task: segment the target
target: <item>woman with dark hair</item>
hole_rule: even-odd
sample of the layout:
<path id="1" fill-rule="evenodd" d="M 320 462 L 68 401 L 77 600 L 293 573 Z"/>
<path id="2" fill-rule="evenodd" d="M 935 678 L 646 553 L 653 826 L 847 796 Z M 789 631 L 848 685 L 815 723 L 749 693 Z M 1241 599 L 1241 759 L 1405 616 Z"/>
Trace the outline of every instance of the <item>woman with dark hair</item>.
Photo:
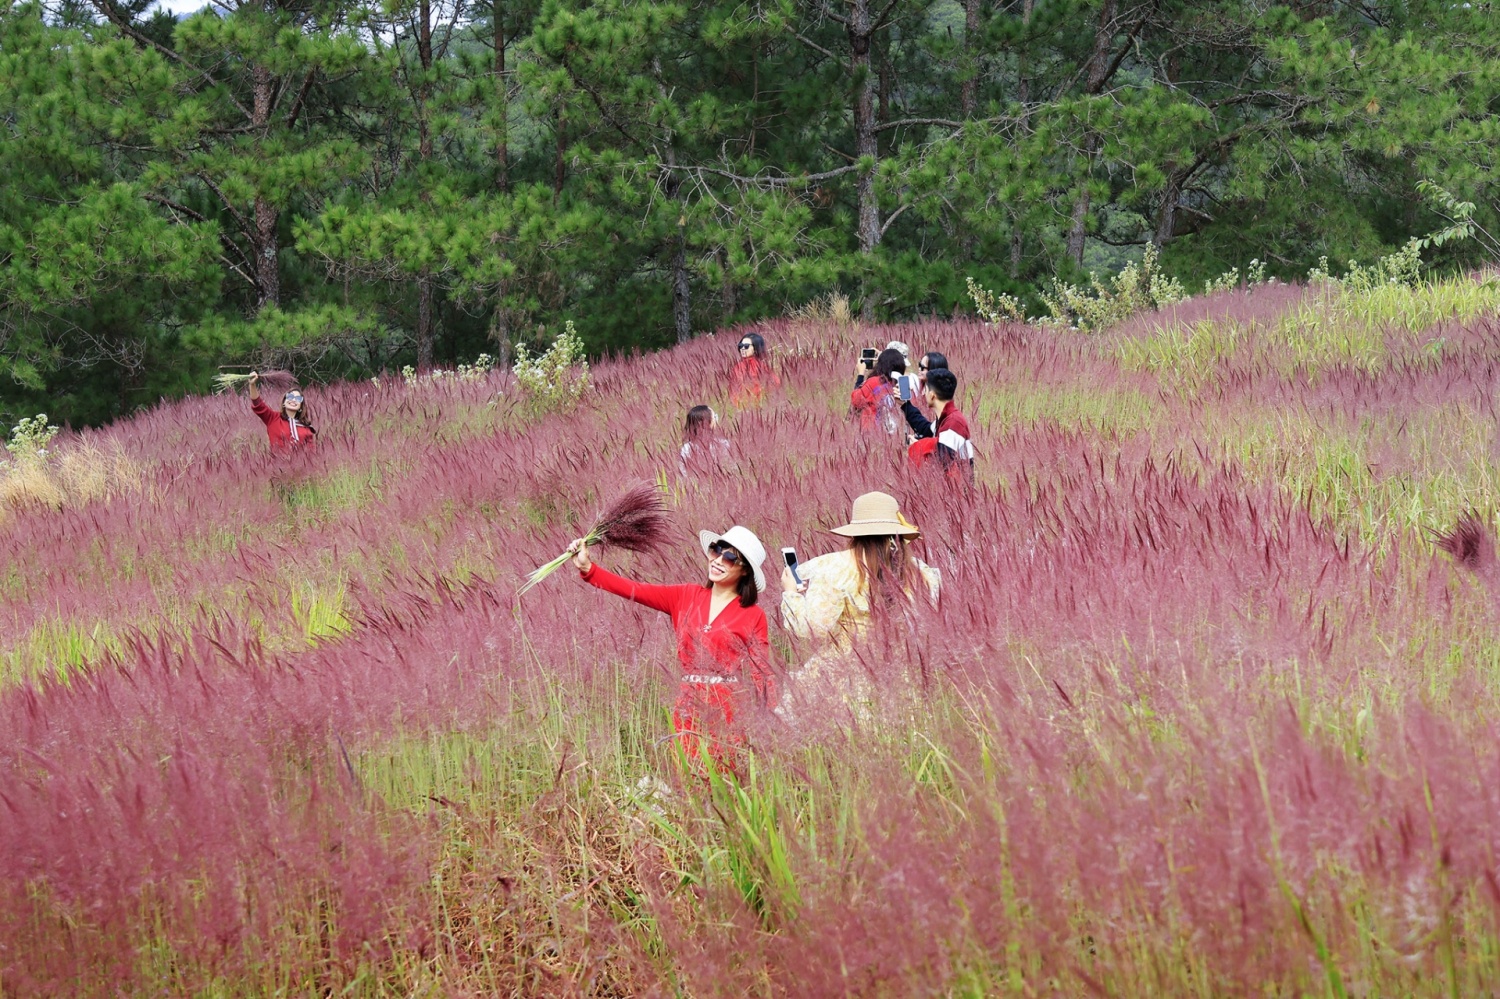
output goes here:
<path id="1" fill-rule="evenodd" d="M 873 692 L 867 672 L 847 655 L 856 640 L 868 630 L 875 616 L 904 611 L 921 598 L 937 604 L 941 581 L 940 573 L 913 555 L 908 545 L 920 537 L 919 529 L 904 518 L 894 497 L 882 492 L 870 492 L 855 498 L 850 522 L 831 531 L 848 539 L 848 548 L 799 563 L 800 584 L 789 568 L 782 573 L 781 621 L 794 636 L 826 643 L 801 669 L 788 677 L 790 691 L 777 712 L 790 721 L 795 705 L 798 712 L 827 695 L 863 714 Z"/>
<path id="2" fill-rule="evenodd" d="M 736 525 L 722 534 L 700 530 L 699 543 L 708 560 L 705 584 L 661 585 L 638 583 L 609 572 L 594 564 L 582 539 L 575 540 L 568 549 L 583 581 L 670 616 L 676 635 L 681 673 L 679 691 L 673 710 L 674 730 L 690 760 L 705 752 L 721 769 L 736 770 L 744 734 L 736 718 L 752 697 L 763 706 L 774 699 L 766 614 L 756 603 L 766 586 L 764 546 L 750 530 Z"/>
<path id="3" fill-rule="evenodd" d="M 737 345 L 738 358 L 730 372 L 730 400 L 735 407 L 749 408 L 757 406 L 762 402 L 768 385 L 780 385 L 779 378 L 771 368 L 764 337 L 758 332 L 748 332 L 740 336 Z"/>
<path id="4" fill-rule="evenodd" d="M 929 372 L 941 369 L 949 369 L 948 360 L 944 354 L 935 351 L 931 351 L 924 354 L 918 361 L 918 371 L 917 375 L 919 382 L 925 383 Z"/>
<path id="5" fill-rule="evenodd" d="M 726 470 L 730 463 L 730 441 L 717 432 L 719 425 L 717 414 L 707 405 L 698 405 L 690 409 L 686 417 L 679 461 L 679 472 L 684 477 L 693 471 Z"/>
<path id="6" fill-rule="evenodd" d="M 898 400 L 895 378 L 906 372 L 905 356 L 896 348 L 887 348 L 878 355 L 872 372 L 867 370 L 864 360 L 858 363 L 855 387 L 851 395 L 851 409 L 859 418 L 863 429 L 870 429 L 879 425 L 889 433 L 895 433 L 899 426 L 897 414 Z"/>
<path id="7" fill-rule="evenodd" d="M 249 378 L 249 395 L 254 413 L 266 426 L 271 449 L 278 453 L 289 453 L 294 450 L 312 451 L 317 433 L 309 422 L 309 414 L 302 391 L 294 387 L 283 395 L 279 412 L 272 410 L 261 398 L 259 388 L 260 374 L 252 371 Z"/>

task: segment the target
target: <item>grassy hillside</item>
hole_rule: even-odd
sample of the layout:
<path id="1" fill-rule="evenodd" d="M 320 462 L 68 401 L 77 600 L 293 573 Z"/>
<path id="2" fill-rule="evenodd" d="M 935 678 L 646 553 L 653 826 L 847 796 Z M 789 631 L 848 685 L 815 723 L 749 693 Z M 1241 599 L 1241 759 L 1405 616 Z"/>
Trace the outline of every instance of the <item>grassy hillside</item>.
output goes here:
<path id="1" fill-rule="evenodd" d="M 0 995 L 597 995 L 1480 994 L 1500 976 L 1500 578 L 1489 528 L 1496 499 L 1500 289 L 1463 280 L 1416 288 L 1270 285 L 1193 300 L 1101 335 L 953 322 L 870 329 L 801 322 L 768 329 L 783 384 L 763 408 L 736 412 L 726 399 L 733 339 L 709 336 L 663 354 L 596 365 L 593 388 L 572 412 L 539 412 L 507 375 L 338 385 L 309 392 L 318 453 L 278 461 L 243 398 L 207 397 L 166 405 L 108 430 L 58 438 L 40 466 L 0 478 Z M 853 496 L 876 487 L 896 494 L 923 531 L 919 554 L 945 574 L 942 606 L 883 630 L 857 656 L 884 698 L 877 718 L 750 719 L 755 771 L 741 786 L 682 777 L 669 746 L 676 660 L 667 620 L 559 575 L 517 601 L 523 574 L 561 550 L 604 500 L 641 478 L 662 484 L 680 543 L 654 557 L 599 553 L 601 564 L 657 582 L 699 578 L 696 530 L 740 523 L 809 557 L 833 549 Z M 974 489 L 910 468 L 893 440 L 861 433 L 845 415 L 857 349 L 895 338 L 951 357 L 981 457 Z M 703 401 L 725 414 L 735 467 L 682 478 L 676 455 L 683 412 Z M 1471 509 L 1480 513 L 1459 561 L 1433 543 Z M 775 592 L 766 597 L 782 668 L 807 656 L 775 625 Z"/>

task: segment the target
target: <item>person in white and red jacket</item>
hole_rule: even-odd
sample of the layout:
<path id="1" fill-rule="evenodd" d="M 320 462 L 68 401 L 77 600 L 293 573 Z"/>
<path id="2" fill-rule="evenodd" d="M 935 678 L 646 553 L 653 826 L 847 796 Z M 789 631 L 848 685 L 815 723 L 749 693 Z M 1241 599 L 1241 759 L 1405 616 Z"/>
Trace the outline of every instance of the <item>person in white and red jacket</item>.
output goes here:
<path id="1" fill-rule="evenodd" d="M 931 421 L 911 402 L 903 402 L 902 410 L 915 438 L 908 448 L 909 457 L 919 466 L 934 455 L 945 467 L 961 461 L 972 472 L 974 453 L 968 421 L 956 404 L 957 377 L 945 367 L 927 371 L 923 392 L 924 399 L 936 417 Z"/>
<path id="2" fill-rule="evenodd" d="M 249 381 L 249 395 L 254 413 L 266 425 L 270 446 L 273 452 L 288 453 L 294 450 L 312 451 L 317 431 L 308 423 L 308 414 L 303 393 L 296 387 L 284 394 L 279 412 L 273 410 L 261 399 L 258 372 L 252 372 Z"/>

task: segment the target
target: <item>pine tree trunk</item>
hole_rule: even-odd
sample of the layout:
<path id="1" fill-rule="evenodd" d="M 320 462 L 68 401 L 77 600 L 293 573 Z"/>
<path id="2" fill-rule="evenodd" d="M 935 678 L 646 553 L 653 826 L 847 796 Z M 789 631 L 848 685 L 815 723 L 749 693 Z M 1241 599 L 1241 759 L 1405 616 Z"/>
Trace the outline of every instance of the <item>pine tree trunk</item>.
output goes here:
<path id="1" fill-rule="evenodd" d="M 423 72 L 422 82 L 416 89 L 417 120 L 419 132 L 419 156 L 424 161 L 431 159 L 434 152 L 434 145 L 431 124 L 427 113 L 430 100 L 430 83 L 434 60 L 432 42 L 432 14 L 430 0 L 420 0 L 418 14 L 420 21 L 418 28 L 418 56 Z M 428 371 L 433 367 L 435 334 L 434 303 L 434 280 L 428 267 L 422 267 L 417 278 L 418 304 L 416 336 L 416 366 L 419 373 Z M 424 190 L 420 197 L 424 204 L 430 203 L 430 194 Z"/>
<path id="2" fill-rule="evenodd" d="M 1085 163 L 1083 184 L 1075 196 L 1066 246 L 1066 254 L 1076 265 L 1082 265 L 1086 244 L 1086 226 L 1091 197 L 1087 182 L 1094 153 L 1092 139 L 1085 143 L 1084 158 Z"/>
<path id="3" fill-rule="evenodd" d="M 418 311 L 416 337 L 417 359 L 416 367 L 419 371 L 424 372 L 432 369 L 434 358 L 435 324 L 433 312 L 434 282 L 428 270 L 424 268 L 418 276 Z"/>
<path id="4" fill-rule="evenodd" d="M 262 194 L 256 194 L 253 205 L 253 232 L 249 234 L 253 244 L 255 263 L 257 292 L 256 313 L 279 306 L 280 299 L 278 227 L 279 215 L 277 208 Z M 252 70 L 252 126 L 263 133 L 269 123 L 272 110 L 274 93 L 274 79 L 269 69 L 258 65 Z"/>
<path id="5" fill-rule="evenodd" d="M 1090 96 L 1098 95 L 1110 74 L 1109 55 L 1112 48 L 1118 0 L 1102 0 L 1093 48 L 1090 56 L 1085 91 Z M 1086 239 L 1086 225 L 1090 202 L 1090 195 L 1087 185 L 1098 146 L 1098 138 L 1091 130 L 1084 139 L 1082 184 L 1075 200 L 1067 242 L 1067 254 L 1077 264 L 1082 265 Z"/>
<path id="6" fill-rule="evenodd" d="M 1019 55 L 1017 73 L 1018 77 L 1017 100 L 1022 110 L 1021 128 L 1023 132 L 1029 131 L 1031 85 L 1030 62 L 1027 50 L 1023 48 Z M 1013 223 L 1010 251 L 1010 274 L 1013 279 L 1019 279 L 1023 262 L 1025 236 L 1021 226 L 1021 219 L 1012 211 Z M 1029 27 L 1033 10 L 1034 0 L 1025 0 L 1022 15 L 1022 25 Z"/>
<path id="7" fill-rule="evenodd" d="M 560 195 L 564 185 L 565 175 L 565 155 L 566 139 L 564 122 L 559 111 L 554 111 L 553 115 L 555 128 L 556 140 L 554 172 L 554 195 Z"/>
<path id="8" fill-rule="evenodd" d="M 721 306 L 725 322 L 728 322 L 738 309 L 737 289 L 730 273 L 730 262 L 728 253 L 726 248 L 721 247 L 718 252 L 720 267 L 723 274 L 723 281 L 721 289 Z"/>
<path id="9" fill-rule="evenodd" d="M 1168 175 L 1168 180 L 1163 192 L 1156 230 L 1151 242 L 1159 249 L 1171 240 L 1175 227 L 1175 219 L 1180 196 L 1182 178 L 1180 172 L 1174 171 Z"/>
<path id="10" fill-rule="evenodd" d="M 965 0 L 965 36 L 964 43 L 967 74 L 961 88 L 961 114 L 964 119 L 973 118 L 977 108 L 977 94 L 979 47 L 979 8 L 980 0 Z"/>
<path id="11" fill-rule="evenodd" d="M 873 161 L 871 168 L 860 172 L 857 180 L 858 245 L 861 253 L 871 254 L 880 243 L 881 231 L 879 208 L 875 192 L 875 175 L 878 164 L 878 150 L 876 138 L 876 100 L 877 80 L 871 66 L 871 47 L 873 27 L 869 0 L 854 0 L 850 8 L 847 32 L 852 52 L 851 69 L 856 88 L 853 104 L 853 121 L 855 133 L 855 156 L 862 159 L 868 157 Z"/>
<path id="12" fill-rule="evenodd" d="M 502 193 L 509 190 L 508 168 L 508 86 L 506 77 L 505 39 L 503 23 L 503 11 L 500 0 L 494 0 L 492 9 L 495 53 L 494 70 L 495 74 L 498 106 L 498 132 L 496 149 L 497 187 Z"/>
<path id="13" fill-rule="evenodd" d="M 678 342 L 683 343 L 692 338 L 690 288 L 688 271 L 686 264 L 686 215 L 678 217 L 678 231 L 673 259 L 673 295 L 674 317 Z"/>
<path id="14" fill-rule="evenodd" d="M 1175 229 L 1177 211 L 1183 186 L 1186 181 L 1188 171 L 1180 168 L 1175 162 L 1169 162 L 1166 166 L 1167 181 L 1162 194 L 1156 230 L 1151 242 L 1159 249 L 1172 239 Z M 1166 81 L 1171 84 L 1175 84 L 1180 70 L 1180 56 L 1174 51 L 1168 58 L 1165 65 Z"/>

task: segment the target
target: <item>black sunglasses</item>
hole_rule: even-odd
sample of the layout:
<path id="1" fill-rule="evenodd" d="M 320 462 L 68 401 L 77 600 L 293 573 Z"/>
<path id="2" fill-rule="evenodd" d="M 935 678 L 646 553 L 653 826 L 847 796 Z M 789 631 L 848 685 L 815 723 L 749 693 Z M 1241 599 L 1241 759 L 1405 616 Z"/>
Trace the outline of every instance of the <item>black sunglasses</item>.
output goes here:
<path id="1" fill-rule="evenodd" d="M 741 554 L 730 546 L 722 542 L 714 542 L 709 546 L 708 551 L 711 560 L 715 558 L 721 558 L 725 564 L 731 566 L 739 564 L 742 560 Z"/>
<path id="2" fill-rule="evenodd" d="M 752 342 L 743 342 L 738 345 L 739 349 L 753 349 L 754 345 Z"/>

